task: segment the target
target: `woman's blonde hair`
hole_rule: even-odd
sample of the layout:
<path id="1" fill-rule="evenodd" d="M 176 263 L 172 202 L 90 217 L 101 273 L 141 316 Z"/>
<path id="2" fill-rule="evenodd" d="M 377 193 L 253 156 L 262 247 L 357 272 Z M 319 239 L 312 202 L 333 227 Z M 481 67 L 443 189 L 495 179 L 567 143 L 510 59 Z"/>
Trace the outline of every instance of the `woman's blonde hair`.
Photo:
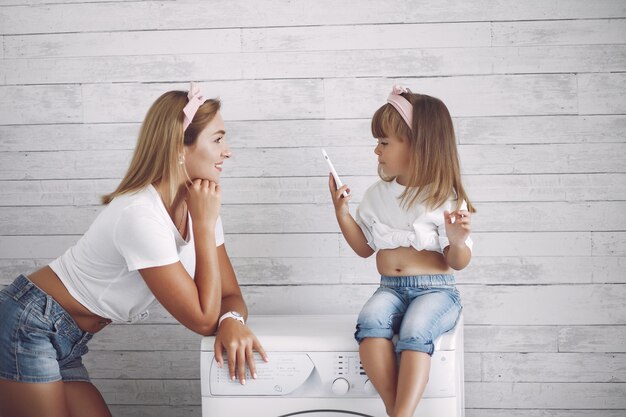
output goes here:
<path id="1" fill-rule="evenodd" d="M 183 133 L 183 122 L 184 118 L 183 109 L 188 102 L 187 91 L 169 91 L 160 96 L 150 107 L 142 124 L 137 143 L 129 168 L 115 191 L 101 197 L 102 204 L 108 204 L 117 196 L 138 191 L 157 181 L 166 180 L 169 184 L 169 195 L 164 197 L 167 208 L 171 205 L 176 195 L 181 177 L 179 158 L 184 146 L 194 144 L 199 134 L 211 121 L 220 109 L 222 103 L 217 99 L 208 99 L 200 106 L 187 130 Z"/>
<path id="2" fill-rule="evenodd" d="M 433 209 L 439 207 L 451 197 L 456 197 L 457 203 L 455 210 L 459 210 L 464 199 L 469 212 L 476 212 L 465 191 L 461 181 L 460 167 L 453 125 L 449 111 L 443 102 L 435 97 L 408 92 L 401 95 L 412 104 L 412 124 L 411 129 L 395 108 L 388 103 L 379 108 L 372 117 L 371 130 L 374 138 L 386 138 L 391 135 L 409 142 L 410 152 L 408 185 L 400 197 L 403 207 L 411 207 L 418 201 L 422 202 L 429 208 Z M 385 181 L 391 181 L 396 178 L 386 176 L 379 165 L 379 176 Z"/>

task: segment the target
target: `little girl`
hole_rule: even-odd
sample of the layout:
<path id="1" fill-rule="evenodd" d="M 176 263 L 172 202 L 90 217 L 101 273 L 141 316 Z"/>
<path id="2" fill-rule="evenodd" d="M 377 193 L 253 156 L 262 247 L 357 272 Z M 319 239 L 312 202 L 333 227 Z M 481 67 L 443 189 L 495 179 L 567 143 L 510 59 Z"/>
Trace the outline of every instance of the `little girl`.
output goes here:
<path id="1" fill-rule="evenodd" d="M 363 308 L 358 318 L 355 336 L 360 345 L 360 357 L 365 371 L 384 402 L 388 415 L 395 417 L 412 417 L 428 381 L 434 339 L 454 327 L 462 309 L 460 297 L 452 270 L 461 270 L 469 264 L 471 257 L 470 218 L 475 211 L 462 186 L 453 125 L 447 108 L 441 100 L 427 95 L 415 94 L 404 88 L 395 86 L 384 105 L 377 110 L 372 119 L 371 130 L 378 143 L 375 149 L 380 180 L 368 188 L 353 219 L 347 206 L 352 196 L 341 197 L 348 185 L 337 188 L 333 178 L 329 176 L 329 185 L 340 229 L 352 249 L 361 257 L 369 257 L 376 251 L 377 270 L 381 275 L 381 284 Z M 400 334 L 395 349 L 391 339 L 395 333 Z M 396 362 L 396 351 L 400 357 L 399 370 Z"/>

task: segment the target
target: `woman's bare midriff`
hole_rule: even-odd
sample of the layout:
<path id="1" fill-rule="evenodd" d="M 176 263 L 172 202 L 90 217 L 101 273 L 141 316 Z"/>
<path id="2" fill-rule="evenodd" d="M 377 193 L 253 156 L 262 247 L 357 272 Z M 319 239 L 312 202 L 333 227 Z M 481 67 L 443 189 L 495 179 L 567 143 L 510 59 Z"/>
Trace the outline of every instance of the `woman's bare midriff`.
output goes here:
<path id="1" fill-rule="evenodd" d="M 99 331 L 112 321 L 94 314 L 76 300 L 68 291 L 65 286 L 53 270 L 48 266 L 46 266 L 29 275 L 27 278 L 43 291 L 49 295 L 67 311 L 81 329 L 88 332 L 95 333 Z"/>
<path id="2" fill-rule="evenodd" d="M 377 267 L 378 271 L 381 275 L 394 276 L 405 276 L 429 274 L 452 274 L 453 270 L 448 266 L 443 255 L 439 252 L 433 251 L 418 251 L 411 247 L 401 247 L 393 249 L 387 249 L 379 250 L 376 256 Z"/>

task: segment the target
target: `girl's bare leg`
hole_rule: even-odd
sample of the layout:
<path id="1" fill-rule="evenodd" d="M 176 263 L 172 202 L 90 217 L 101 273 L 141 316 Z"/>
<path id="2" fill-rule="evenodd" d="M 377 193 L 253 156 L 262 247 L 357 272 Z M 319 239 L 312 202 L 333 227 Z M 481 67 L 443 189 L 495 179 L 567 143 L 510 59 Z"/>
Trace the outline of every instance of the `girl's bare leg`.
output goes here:
<path id="1" fill-rule="evenodd" d="M 397 392 L 392 417 L 412 417 L 425 390 L 429 377 L 431 358 L 427 353 L 407 350 L 401 353 L 400 366 L 397 387 Z"/>
<path id="2" fill-rule="evenodd" d="M 364 338 L 359 346 L 360 357 L 363 367 L 368 377 L 378 392 L 384 403 L 389 416 L 394 408 L 396 398 L 397 372 L 397 366 L 396 355 L 392 341 L 384 338 Z"/>

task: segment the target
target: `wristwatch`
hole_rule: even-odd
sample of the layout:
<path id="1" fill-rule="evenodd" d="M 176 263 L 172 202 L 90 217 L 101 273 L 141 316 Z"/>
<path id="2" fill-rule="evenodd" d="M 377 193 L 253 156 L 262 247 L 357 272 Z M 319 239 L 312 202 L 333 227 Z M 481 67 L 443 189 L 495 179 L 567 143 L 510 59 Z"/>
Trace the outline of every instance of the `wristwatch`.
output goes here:
<path id="1" fill-rule="evenodd" d="M 218 324 L 218 329 L 224 319 L 230 318 L 234 319 L 242 323 L 242 324 L 246 324 L 242 315 L 236 311 L 229 311 L 221 316 L 219 319 Z"/>

